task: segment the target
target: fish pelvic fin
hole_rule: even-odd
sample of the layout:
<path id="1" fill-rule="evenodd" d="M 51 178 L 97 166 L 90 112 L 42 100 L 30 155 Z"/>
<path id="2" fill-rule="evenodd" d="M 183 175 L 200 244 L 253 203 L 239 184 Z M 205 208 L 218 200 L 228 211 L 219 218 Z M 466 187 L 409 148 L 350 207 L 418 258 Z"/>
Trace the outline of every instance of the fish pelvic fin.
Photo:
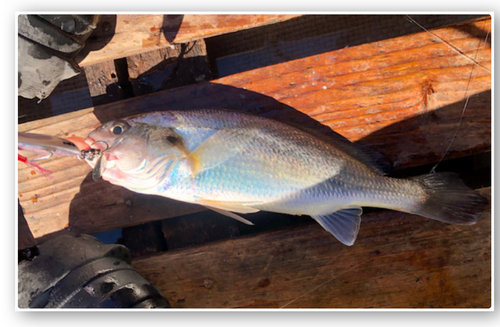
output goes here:
<path id="1" fill-rule="evenodd" d="M 355 241 L 359 231 L 361 221 L 362 207 L 353 207 L 344 209 L 323 215 L 314 215 L 312 216 L 323 228 L 329 232 L 342 243 L 348 246 L 353 245 Z"/>
<path id="2" fill-rule="evenodd" d="M 229 211 L 240 213 L 254 213 L 259 211 L 259 209 L 255 209 L 255 208 L 245 205 L 245 203 L 241 202 L 225 202 L 200 198 L 196 200 L 196 204 L 197 203 L 201 205 L 210 207 L 217 208 L 224 210 Z"/>
<path id="3" fill-rule="evenodd" d="M 488 204 L 488 200 L 475 191 L 466 186 L 458 176 L 458 174 L 452 173 L 435 173 L 412 178 L 412 180 L 417 182 L 422 186 L 427 196 L 413 213 L 429 218 L 443 222 L 453 224 L 461 224 L 468 225 L 475 224 L 481 214 Z"/>
<path id="4" fill-rule="evenodd" d="M 206 208 L 223 215 L 236 220 L 243 223 L 247 225 L 254 225 L 252 222 L 238 215 L 228 211 L 221 209 L 213 207 L 207 206 L 205 206 Z"/>
<path id="5" fill-rule="evenodd" d="M 260 210 L 247 206 L 242 203 L 238 202 L 224 202 L 204 199 L 200 198 L 195 202 L 204 206 L 209 209 L 221 214 L 239 221 L 248 225 L 253 225 L 253 223 L 234 213 L 234 212 L 241 213 L 254 213 Z"/>

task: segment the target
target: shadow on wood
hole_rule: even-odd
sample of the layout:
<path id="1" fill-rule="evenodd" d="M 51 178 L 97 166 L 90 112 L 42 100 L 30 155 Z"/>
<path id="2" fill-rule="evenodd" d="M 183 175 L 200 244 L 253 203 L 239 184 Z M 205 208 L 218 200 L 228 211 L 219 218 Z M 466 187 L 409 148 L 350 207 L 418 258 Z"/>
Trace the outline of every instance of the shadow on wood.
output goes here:
<path id="1" fill-rule="evenodd" d="M 156 51 L 127 58 L 129 69 L 131 75 L 129 79 L 136 96 L 143 95 L 163 90 L 194 84 L 212 79 L 211 73 L 209 67 L 204 44 L 199 40 L 194 42 L 175 45 L 171 48 L 165 48 Z M 159 62 L 151 67 L 149 62 Z"/>
<path id="2" fill-rule="evenodd" d="M 466 100 L 461 101 L 414 117 L 383 128 L 359 140 L 358 142 L 369 146 L 387 155 L 394 164 L 395 169 L 411 167 L 438 162 L 445 153 L 451 142 L 452 144 L 444 160 L 491 151 L 491 91 L 485 91 L 470 97 L 465 110 L 461 126 L 457 129 L 456 123 L 460 121 Z M 465 148 L 472 149 L 466 153 L 459 150 Z M 479 130 L 483 131 L 479 133 L 472 133 Z M 457 133 L 454 139 L 456 129 Z"/>
<path id="3" fill-rule="evenodd" d="M 18 250 L 19 250 L 27 248 L 37 244 L 37 242 L 33 236 L 33 235 L 30 230 L 23 213 L 23 210 L 18 199 L 18 237 L 18 246 L 17 244 Z"/>
<path id="4" fill-rule="evenodd" d="M 81 50 L 75 59 L 77 63 L 81 62 L 91 51 L 96 51 L 101 49 L 107 45 L 111 40 L 115 33 L 116 25 L 116 15 L 99 15 L 99 20 L 95 29 L 86 41 L 85 47 Z"/>
<path id="5" fill-rule="evenodd" d="M 491 31 L 486 32 L 485 29 L 482 29 L 474 25 L 466 24 L 460 24 L 453 27 L 456 29 L 466 33 L 475 38 L 481 41 L 486 41 L 489 45 L 491 48 Z M 491 19 L 491 15 L 490 15 L 485 16 L 490 18 L 488 19 Z"/>
<path id="6" fill-rule="evenodd" d="M 425 31 L 421 27 L 410 21 L 406 15 L 304 15 L 275 25 L 259 27 L 206 39 L 207 51 L 210 55 L 212 68 L 216 66 L 220 77 L 281 63 L 334 50 L 353 47 L 363 44 L 381 41 Z M 430 30 L 449 25 L 456 24 L 458 29 L 462 29 L 483 42 L 486 35 L 478 28 L 459 24 L 465 21 L 480 19 L 486 15 L 410 15 L 416 22 L 428 30 Z"/>
<path id="7" fill-rule="evenodd" d="M 165 38 L 169 43 L 173 43 L 177 35 L 179 29 L 182 23 L 184 15 L 163 15 L 163 22 L 161 27 L 161 31 L 163 34 Z"/>

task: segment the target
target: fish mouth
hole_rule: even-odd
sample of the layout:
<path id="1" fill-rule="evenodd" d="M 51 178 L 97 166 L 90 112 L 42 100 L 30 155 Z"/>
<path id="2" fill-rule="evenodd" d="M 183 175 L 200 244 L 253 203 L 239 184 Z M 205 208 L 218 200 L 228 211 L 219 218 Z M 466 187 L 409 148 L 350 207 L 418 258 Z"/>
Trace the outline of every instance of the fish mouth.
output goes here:
<path id="1" fill-rule="evenodd" d="M 96 140 L 88 136 L 85 140 L 85 144 L 86 142 L 89 146 L 93 146 L 96 141 L 94 141 Z"/>
<path id="2" fill-rule="evenodd" d="M 108 150 L 122 141 L 123 138 L 118 139 L 117 141 L 110 146 L 105 141 L 99 140 L 96 141 L 95 139 L 89 136 L 85 139 L 85 143 L 86 143 L 92 148 L 100 150 L 106 157 L 107 161 L 112 161 L 120 159 L 113 153 L 106 152 L 104 151 Z"/>
<path id="3" fill-rule="evenodd" d="M 85 139 L 85 143 L 87 143 L 90 147 L 103 151 L 107 150 L 110 148 L 108 144 L 104 141 L 98 140 L 97 141 L 93 138 L 89 136 Z"/>

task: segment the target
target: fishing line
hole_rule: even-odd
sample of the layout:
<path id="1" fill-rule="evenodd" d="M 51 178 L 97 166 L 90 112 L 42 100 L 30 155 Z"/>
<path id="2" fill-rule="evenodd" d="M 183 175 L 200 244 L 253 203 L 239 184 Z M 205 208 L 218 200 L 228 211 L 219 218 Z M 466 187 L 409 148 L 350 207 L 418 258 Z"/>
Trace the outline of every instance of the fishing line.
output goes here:
<path id="1" fill-rule="evenodd" d="M 476 65 L 485 69 L 491 73 L 491 70 L 483 66 L 476 61 L 477 56 L 481 43 L 480 39 L 473 58 L 471 58 L 466 55 L 460 50 L 454 46 L 449 42 L 443 39 L 434 33 L 428 30 L 417 22 L 407 14 L 406 16 L 410 21 L 418 26 L 425 31 L 441 40 L 444 43 L 462 56 L 470 60 L 475 64 L 472 67 L 467 83 L 465 93 L 464 95 L 465 101 L 461 114 L 459 122 L 455 130 L 453 137 L 445 151 L 439 161 L 432 168 L 430 172 L 432 174 L 436 173 L 435 170 L 438 166 L 444 159 L 448 153 L 453 143 L 457 136 L 465 115 L 465 111 L 467 107 L 470 97 L 468 93 L 469 87 L 472 79 L 474 68 Z M 488 31 L 484 40 L 483 45 L 483 49 L 486 44 L 490 31 Z"/>
<path id="2" fill-rule="evenodd" d="M 466 58 L 471 61 L 475 64 L 491 73 L 491 70 L 486 67 L 483 66 L 474 59 L 477 57 L 471 58 L 465 54 L 460 50 L 449 42 L 445 40 L 436 34 L 431 31 L 428 30 L 408 15 L 406 15 L 407 19 L 409 20 L 425 31 L 439 39 L 440 41 L 444 43 L 449 47 L 460 55 Z M 489 31 L 488 30 L 487 36 L 489 35 Z M 486 43 L 486 38 L 485 41 Z M 479 44 L 478 47 L 479 49 Z M 477 51 L 476 54 L 477 56 Z"/>
<path id="3" fill-rule="evenodd" d="M 464 96 L 465 98 L 465 102 L 457 128 L 455 130 L 453 137 L 444 153 L 440 159 L 436 164 L 431 170 L 430 173 L 433 174 L 436 172 L 435 170 L 437 167 L 443 160 L 447 154 L 457 136 L 465 115 L 465 111 L 470 98 L 470 96 L 468 93 L 469 87 L 473 74 L 474 68 L 475 66 L 473 65 L 470 73 L 465 92 Z M 481 40 L 480 40 L 474 56 L 474 60 L 476 58 L 481 44 Z M 485 45 L 490 32 L 491 31 L 488 31 L 484 40 L 484 44 L 483 49 Z"/>

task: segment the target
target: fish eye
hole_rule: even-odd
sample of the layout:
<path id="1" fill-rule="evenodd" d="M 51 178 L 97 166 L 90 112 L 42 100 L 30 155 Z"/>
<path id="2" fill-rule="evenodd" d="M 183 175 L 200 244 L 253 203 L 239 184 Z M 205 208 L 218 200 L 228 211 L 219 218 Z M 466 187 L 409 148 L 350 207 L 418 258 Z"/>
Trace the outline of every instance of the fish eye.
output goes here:
<path id="1" fill-rule="evenodd" d="M 128 122 L 119 120 L 121 121 L 116 121 L 107 125 L 108 131 L 114 134 L 115 135 L 119 135 L 125 132 L 129 129 L 131 128 L 131 126 Z"/>
<path id="2" fill-rule="evenodd" d="M 173 144 L 174 144 L 180 140 L 176 137 L 172 135 L 168 135 L 170 136 L 167 136 L 167 141 Z"/>
<path id="3" fill-rule="evenodd" d="M 113 134 L 118 135 L 122 133 L 123 131 L 123 127 L 119 125 L 117 125 L 113 127 L 112 130 Z"/>

